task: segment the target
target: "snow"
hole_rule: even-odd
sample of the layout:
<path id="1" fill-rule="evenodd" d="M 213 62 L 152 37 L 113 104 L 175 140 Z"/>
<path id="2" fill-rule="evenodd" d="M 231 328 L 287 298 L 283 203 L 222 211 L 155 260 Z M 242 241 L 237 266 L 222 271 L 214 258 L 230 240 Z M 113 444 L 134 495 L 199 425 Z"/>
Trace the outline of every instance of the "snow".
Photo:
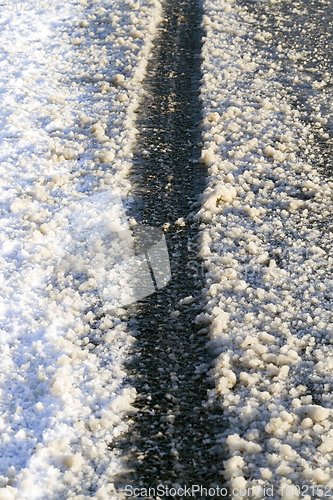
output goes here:
<path id="1" fill-rule="evenodd" d="M 263 498 L 262 488 L 274 487 L 274 498 L 299 498 L 296 487 L 325 485 L 326 491 L 333 487 L 333 470 L 331 458 L 333 429 L 332 362 L 333 357 L 332 338 L 332 237 L 322 226 L 332 218 L 332 182 L 310 163 L 315 125 L 301 121 L 299 111 L 289 102 L 279 78 L 279 68 L 268 52 L 264 54 L 259 45 L 271 35 L 252 31 L 252 17 L 234 1 L 204 0 L 203 28 L 205 32 L 202 56 L 202 79 L 201 94 L 204 116 L 202 127 L 202 163 L 207 166 L 208 182 L 197 218 L 200 222 L 200 255 L 208 271 L 205 291 L 206 311 L 198 316 L 197 323 L 210 322 L 210 345 L 216 352 L 217 360 L 211 373 L 217 387 L 209 393 L 210 400 L 222 405 L 229 426 L 218 442 L 225 444 L 230 458 L 224 463 L 224 477 L 231 488 L 255 487 L 256 498 Z M 325 86 L 316 81 L 312 87 L 319 91 Z M 281 44 L 277 50 L 287 52 Z M 285 488 L 290 485 L 290 496 Z"/>
<path id="2" fill-rule="evenodd" d="M 129 225 L 136 222 L 126 220 L 125 206 L 132 192 L 128 179 L 136 133 L 134 114 L 142 92 L 142 82 L 161 11 L 159 0 L 134 0 L 68 1 L 48 10 L 2 11 L 0 42 L 0 204 L 1 362 L 0 385 L 0 499 L 115 499 L 114 477 L 126 469 L 117 450 L 107 447 L 128 430 L 136 390 L 124 386 L 124 362 L 132 341 L 123 305 L 131 302 Z M 224 477 L 231 488 L 256 487 L 257 499 L 272 485 L 285 489 L 277 498 L 298 498 L 296 485 L 333 487 L 333 411 L 332 394 L 333 340 L 331 235 L 321 227 L 332 218 L 332 182 L 310 163 L 315 128 L 318 135 L 326 119 L 316 112 L 314 125 L 304 123 L 286 96 L 279 78 L 280 65 L 257 48 L 272 37 L 267 31 L 251 32 L 251 16 L 231 0 L 204 0 L 203 26 L 206 32 L 202 54 L 202 163 L 207 167 L 208 183 L 197 218 L 200 222 L 200 257 L 207 267 L 206 306 L 196 319 L 196 324 L 210 325 L 210 345 L 216 352 L 216 362 L 211 374 L 217 385 L 209 394 L 210 400 L 222 405 L 229 427 L 217 441 L 228 448 L 229 456 L 224 465 Z M 311 86 L 320 95 L 328 82 L 314 80 Z M 179 302 L 180 307 L 194 301 L 191 295 Z M 303 56 L 292 52 L 287 56 L 295 61 Z M 287 53 L 280 43 L 277 52 Z M 185 226 L 183 217 L 175 224 Z"/>
<path id="3" fill-rule="evenodd" d="M 126 176 L 132 165 L 131 147 L 135 139 L 134 113 L 142 91 L 141 84 L 161 11 L 159 0 L 88 2 L 58 2 L 51 10 L 2 11 L 0 48 L 0 160 L 1 191 L 0 238 L 1 325 L 0 426 L 0 499 L 115 498 L 113 479 L 124 467 L 117 451 L 110 451 L 108 445 L 129 428 L 132 405 L 136 390 L 123 385 L 126 354 L 133 340 L 118 296 L 119 286 L 124 290 L 129 277 L 124 260 L 126 243 L 116 236 L 129 227 L 124 205 L 130 194 L 130 186 Z M 112 285 L 105 300 L 103 280 L 107 273 Z"/>

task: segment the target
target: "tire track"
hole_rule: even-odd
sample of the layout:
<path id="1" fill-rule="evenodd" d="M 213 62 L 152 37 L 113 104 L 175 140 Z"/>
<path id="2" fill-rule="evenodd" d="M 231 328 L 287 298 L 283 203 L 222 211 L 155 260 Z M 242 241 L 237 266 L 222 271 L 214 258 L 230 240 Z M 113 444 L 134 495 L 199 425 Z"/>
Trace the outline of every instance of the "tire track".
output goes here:
<path id="1" fill-rule="evenodd" d="M 215 390 L 214 382 L 206 376 L 213 364 L 213 355 L 207 346 L 207 325 L 195 319 L 203 310 L 202 289 L 204 285 L 204 271 L 197 259 L 198 224 L 193 222 L 193 214 L 201 193 L 205 187 L 205 172 L 200 162 L 201 131 L 199 125 L 202 119 L 199 97 L 200 74 L 201 27 L 202 9 L 197 0 L 183 1 L 169 0 L 165 3 L 164 19 L 147 71 L 145 86 L 145 96 L 138 111 L 137 125 L 139 132 L 134 162 L 136 167 L 132 179 L 137 197 L 129 215 L 135 217 L 138 223 L 158 227 L 169 224 L 166 235 L 170 256 L 172 277 L 167 287 L 136 305 L 136 311 L 131 322 L 137 339 L 135 351 L 128 367 L 130 384 L 136 387 L 138 394 L 136 405 L 138 411 L 133 418 L 132 431 L 121 445 L 133 469 L 128 477 L 120 479 L 119 483 L 145 487 L 198 484 L 206 488 L 212 485 L 221 485 L 221 471 L 223 467 L 223 451 L 218 438 L 225 428 L 221 409 L 207 407 L 207 390 Z"/>

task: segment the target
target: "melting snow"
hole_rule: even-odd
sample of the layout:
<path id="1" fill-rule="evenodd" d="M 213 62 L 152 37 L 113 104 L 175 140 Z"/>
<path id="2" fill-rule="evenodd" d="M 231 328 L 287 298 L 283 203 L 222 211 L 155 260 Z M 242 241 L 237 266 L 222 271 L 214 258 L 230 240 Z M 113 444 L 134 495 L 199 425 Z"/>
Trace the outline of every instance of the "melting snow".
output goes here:
<path id="1" fill-rule="evenodd" d="M 207 166 L 209 181 L 198 217 L 201 222 L 201 255 L 207 267 L 206 309 L 211 318 L 210 341 L 217 351 L 216 365 L 211 374 L 216 379 L 216 389 L 211 392 L 210 399 L 218 401 L 223 407 L 229 426 L 221 442 L 226 443 L 231 458 L 225 464 L 224 477 L 232 488 L 245 488 L 255 486 L 256 498 L 263 498 L 263 488 L 273 484 L 275 493 L 288 485 L 290 495 L 280 494 L 273 498 L 299 498 L 296 487 L 326 485 L 326 492 L 333 486 L 333 469 L 331 460 L 333 428 L 332 396 L 333 336 L 331 235 L 316 229 L 313 219 L 322 223 L 332 218 L 332 183 L 306 161 L 313 141 L 312 125 L 300 121 L 299 113 L 282 94 L 277 65 L 257 50 L 257 44 L 268 38 L 265 34 L 256 34 L 247 27 L 252 18 L 232 1 L 206 0 L 204 4 L 205 15 L 203 23 L 206 32 L 203 49 L 201 97 L 204 109 L 202 162 Z M 319 82 L 314 83 L 316 90 L 324 86 Z"/>

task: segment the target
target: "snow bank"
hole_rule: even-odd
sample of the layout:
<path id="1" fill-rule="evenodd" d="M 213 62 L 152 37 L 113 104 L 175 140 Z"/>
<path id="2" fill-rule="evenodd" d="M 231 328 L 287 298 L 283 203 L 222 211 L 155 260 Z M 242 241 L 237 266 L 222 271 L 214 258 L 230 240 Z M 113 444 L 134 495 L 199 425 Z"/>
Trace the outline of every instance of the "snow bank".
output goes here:
<path id="1" fill-rule="evenodd" d="M 210 400 L 221 403 L 229 426 L 222 441 L 229 450 L 230 458 L 225 464 L 224 475 L 230 487 L 257 487 L 258 498 L 262 498 L 259 487 L 275 486 L 275 498 L 287 498 L 278 489 L 286 486 L 307 485 L 333 487 L 333 469 L 331 457 L 333 431 L 332 392 L 333 340 L 331 235 L 315 227 L 332 217 L 332 183 L 307 162 L 313 140 L 312 125 L 300 121 L 299 112 L 289 103 L 279 79 L 279 66 L 256 48 L 268 37 L 251 32 L 251 16 L 231 1 L 204 0 L 204 23 L 205 33 L 203 51 L 201 97 L 204 109 L 202 162 L 207 166 L 209 181 L 197 219 L 201 221 L 201 256 L 207 268 L 206 309 L 211 318 L 210 343 L 217 351 L 216 365 L 211 374 L 216 381 L 216 389 L 209 394 Z M 293 498 L 299 498 L 294 488 Z"/>
<path id="2" fill-rule="evenodd" d="M 136 390 L 122 386 L 124 376 L 123 363 L 127 350 L 133 339 L 129 334 L 122 309 L 117 306 L 119 287 L 115 286 L 113 296 L 109 289 L 107 309 L 101 293 L 100 276 L 105 275 L 106 263 L 113 268 L 115 282 L 125 287 L 127 276 L 114 234 L 128 227 L 123 206 L 130 188 L 126 177 L 132 162 L 131 148 L 135 138 L 134 113 L 142 91 L 141 83 L 161 10 L 158 0 L 73 2 L 59 3 L 53 11 L 2 12 L 0 43 L 0 125 L 0 172 L 1 186 L 0 245 L 1 319 L 0 430 L 0 498 L 13 499 L 114 498 L 114 476 L 122 470 L 120 458 L 107 446 L 128 429 L 129 421 L 123 416 L 130 411 Z"/>

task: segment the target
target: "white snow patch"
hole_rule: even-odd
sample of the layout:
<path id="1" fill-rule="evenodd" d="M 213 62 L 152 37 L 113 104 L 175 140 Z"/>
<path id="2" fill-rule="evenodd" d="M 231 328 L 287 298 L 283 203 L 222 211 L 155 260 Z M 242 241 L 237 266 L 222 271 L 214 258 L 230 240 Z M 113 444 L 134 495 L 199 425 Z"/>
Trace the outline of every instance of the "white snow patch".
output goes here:
<path id="1" fill-rule="evenodd" d="M 216 381 L 216 390 L 210 391 L 209 397 L 222 405 L 225 418 L 230 424 L 222 439 L 229 449 L 229 458 L 224 465 L 224 476 L 231 488 L 259 487 L 292 487 L 278 498 L 298 498 L 295 486 L 333 485 L 332 449 L 333 423 L 332 369 L 333 363 L 332 293 L 333 289 L 331 247 L 331 234 L 314 229 L 311 219 L 331 221 L 333 215 L 332 198 L 333 184 L 307 162 L 307 154 L 311 154 L 312 125 L 300 121 L 299 113 L 284 96 L 268 52 L 264 56 L 258 42 L 267 42 L 271 37 L 265 32 L 253 32 L 243 20 L 251 22 L 251 16 L 234 2 L 222 0 L 204 0 L 203 26 L 206 31 L 203 48 L 201 100 L 203 105 L 202 139 L 204 144 L 201 159 L 207 168 L 209 183 L 202 200 L 202 206 L 195 218 L 201 222 L 200 255 L 208 269 L 206 291 L 206 311 L 197 317 L 197 324 L 210 324 L 210 343 L 216 350 L 217 360 L 212 374 Z M 325 81 L 313 83 L 313 89 L 320 89 L 326 85 Z M 318 117 L 318 124 L 323 123 L 326 118 Z M 276 50 L 285 52 L 281 44 Z"/>
<path id="2" fill-rule="evenodd" d="M 132 164 L 131 150 L 136 134 L 134 115 L 142 90 L 141 83 L 161 10 L 159 0 L 143 0 L 132 5 L 117 0 L 98 2 L 70 0 L 66 2 L 57 2 L 53 10 L 2 11 L 0 40 L 1 90 L 0 117 L 0 176 L 1 180 L 0 247 L 0 307 L 1 361 L 0 384 L 0 498 L 23 500 L 78 498 L 115 498 L 114 477 L 124 469 L 117 450 L 111 451 L 107 446 L 128 429 L 135 389 L 123 386 L 126 352 L 133 341 L 122 309 L 117 304 L 119 288 L 122 292 L 128 278 L 121 248 L 125 243 L 116 243 L 115 232 L 128 228 L 123 202 L 128 196 L 130 186 L 126 176 Z M 119 286 L 109 291 L 106 305 L 101 292 L 106 270 L 112 272 Z M 131 35 L 134 18 L 138 26 Z"/>

